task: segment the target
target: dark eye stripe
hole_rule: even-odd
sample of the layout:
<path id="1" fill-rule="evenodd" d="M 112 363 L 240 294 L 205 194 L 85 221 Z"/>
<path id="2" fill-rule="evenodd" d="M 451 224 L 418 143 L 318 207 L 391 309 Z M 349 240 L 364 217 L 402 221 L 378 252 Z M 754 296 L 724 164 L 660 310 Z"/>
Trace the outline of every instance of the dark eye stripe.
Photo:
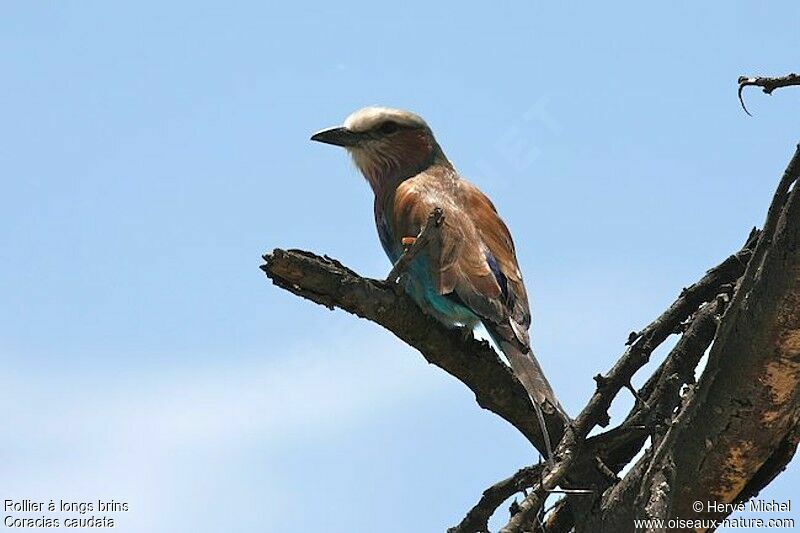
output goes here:
<path id="1" fill-rule="evenodd" d="M 388 134 L 394 133 L 399 127 L 397 123 L 393 121 L 385 121 L 380 125 L 379 129 L 381 133 Z"/>

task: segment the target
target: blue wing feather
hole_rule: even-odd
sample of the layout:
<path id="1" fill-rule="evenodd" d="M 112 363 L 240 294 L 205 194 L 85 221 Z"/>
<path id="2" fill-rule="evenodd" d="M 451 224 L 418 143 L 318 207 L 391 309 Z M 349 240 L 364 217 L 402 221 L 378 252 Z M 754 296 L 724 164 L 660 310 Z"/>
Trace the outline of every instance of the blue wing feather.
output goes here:
<path id="1" fill-rule="evenodd" d="M 489 250 L 485 250 L 485 256 L 486 260 L 501 290 L 504 299 L 508 299 L 509 292 L 508 285 L 508 280 L 501 270 L 495 258 Z"/>
<path id="2" fill-rule="evenodd" d="M 398 260 L 402 252 L 396 244 L 396 240 L 393 235 L 391 228 L 385 216 L 381 215 L 377 225 L 378 234 L 382 246 L 393 265 Z"/>

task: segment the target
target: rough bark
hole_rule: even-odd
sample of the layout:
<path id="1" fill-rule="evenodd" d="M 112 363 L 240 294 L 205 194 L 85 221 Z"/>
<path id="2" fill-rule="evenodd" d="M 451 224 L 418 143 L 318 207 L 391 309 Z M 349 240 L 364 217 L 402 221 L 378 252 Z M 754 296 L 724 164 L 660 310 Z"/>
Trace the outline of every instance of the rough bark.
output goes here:
<path id="1" fill-rule="evenodd" d="M 672 471 L 671 492 L 664 505 L 669 516 L 688 517 L 697 515 L 692 508 L 692 502 L 712 500 L 719 503 L 734 503 L 753 496 L 787 465 L 797 447 L 797 429 L 800 411 L 800 196 L 795 185 L 800 171 L 800 147 L 799 146 L 778 190 L 759 244 L 731 305 L 723 319 L 703 375 L 687 406 L 684 423 L 674 425 L 667 437 L 682 444 L 669 447 L 655 467 Z M 643 478 L 645 490 L 649 484 L 651 494 L 658 491 L 658 483 L 652 476 Z M 717 520 L 729 513 L 701 513 Z"/>
<path id="2" fill-rule="evenodd" d="M 730 511 L 706 512 L 707 503 L 728 504 L 744 501 L 755 495 L 786 467 L 797 447 L 800 413 L 800 248 L 800 198 L 794 185 L 800 174 L 800 150 L 799 146 L 779 185 L 753 255 L 719 326 L 706 367 L 698 384 L 688 389 L 663 434 L 654 436 L 651 448 L 620 483 L 606 492 L 599 510 L 576 518 L 576 531 L 634 531 L 634 518 L 695 519 L 722 520 Z M 668 366 L 694 369 L 695 361 L 672 361 L 669 357 L 656 376 Z M 704 511 L 698 513 L 692 505 L 697 501 L 704 502 Z M 691 528 L 702 531 L 716 527 Z"/>

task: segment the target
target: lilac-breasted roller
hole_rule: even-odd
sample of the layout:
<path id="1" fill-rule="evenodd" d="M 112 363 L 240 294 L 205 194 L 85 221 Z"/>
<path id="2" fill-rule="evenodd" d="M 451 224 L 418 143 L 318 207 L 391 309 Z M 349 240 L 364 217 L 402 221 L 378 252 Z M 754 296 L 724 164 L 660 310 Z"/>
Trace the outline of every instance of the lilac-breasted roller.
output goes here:
<path id="1" fill-rule="evenodd" d="M 350 114 L 343 126 L 321 131 L 312 136 L 312 140 L 345 147 L 375 193 L 374 216 L 381 244 L 392 262 L 396 262 L 404 252 L 403 241 L 417 236 L 434 208 L 444 210 L 444 221 L 437 235 L 411 262 L 404 280 L 406 291 L 424 311 L 450 327 L 458 325 L 474 327 L 482 323 L 507 357 L 515 374 L 527 389 L 542 422 L 540 407 L 547 403 L 563 412 L 530 347 L 528 331 L 531 319 L 526 291 L 516 257 L 511 235 L 492 203 L 479 189 L 461 177 L 441 149 L 428 125 L 421 117 L 406 111 L 380 107 L 367 107 Z"/>

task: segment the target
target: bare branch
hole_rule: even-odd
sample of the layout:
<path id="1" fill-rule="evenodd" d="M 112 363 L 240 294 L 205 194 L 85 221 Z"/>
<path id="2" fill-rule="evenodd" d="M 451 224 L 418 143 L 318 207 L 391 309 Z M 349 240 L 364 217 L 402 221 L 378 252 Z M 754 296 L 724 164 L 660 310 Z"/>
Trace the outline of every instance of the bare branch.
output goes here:
<path id="1" fill-rule="evenodd" d="M 647 401 L 648 409 L 636 404 L 621 425 L 593 439 L 605 440 L 606 436 L 613 437 L 617 453 L 623 452 L 617 459 L 608 473 L 613 487 L 602 496 L 602 508 L 611 508 L 632 503 L 642 472 L 637 476 L 635 468 L 621 482 L 614 474 L 632 459 L 644 443 L 648 434 L 652 434 L 654 430 L 666 429 L 670 421 L 671 414 L 680 401 L 679 391 L 682 385 L 692 380 L 695 366 L 713 339 L 722 305 L 716 299 L 702 307 L 693 317 L 681 338 L 669 353 L 660 367 L 638 392 L 639 396 Z M 568 497 L 564 505 L 556 506 L 548 519 L 547 531 L 570 531 L 573 525 L 572 506 L 566 504 L 572 499 Z M 643 457 L 640 462 L 649 463 L 650 457 Z M 619 443 L 636 442 L 631 447 Z"/>
<path id="2" fill-rule="evenodd" d="M 800 252 L 800 196 L 797 185 L 800 174 L 800 146 L 798 146 L 783 176 L 768 213 L 764 228 L 752 260 L 722 322 L 709 356 L 708 366 L 687 408 L 687 423 L 672 427 L 681 446 L 671 449 L 667 460 L 675 464 L 675 479 L 681 490 L 676 490 L 670 501 L 670 510 L 673 514 L 687 516 L 693 501 L 710 494 L 719 502 L 732 503 L 757 492 L 783 468 L 794 452 L 800 408 Z M 709 450 L 708 442 L 715 443 Z"/>
<path id="3" fill-rule="evenodd" d="M 677 418 L 670 423 L 666 433 L 631 470 L 623 481 L 604 496 L 601 511 L 580 522 L 579 531 L 607 530 L 630 531 L 633 518 L 673 517 L 699 517 L 720 519 L 728 513 L 700 515 L 691 507 L 693 502 L 712 500 L 720 504 L 739 502 L 753 496 L 779 473 L 793 456 L 800 438 L 798 415 L 800 411 L 800 342 L 800 275 L 800 195 L 797 191 L 797 181 L 800 176 L 800 149 L 799 145 L 778 186 L 753 255 L 721 322 L 711 349 L 707 366 L 699 383 L 687 391 Z M 665 366 L 650 388 L 656 393 L 671 373 Z M 695 355 L 683 363 L 678 356 L 670 363 L 678 372 L 694 363 Z M 665 405 L 676 404 L 678 398 L 664 393 Z M 725 305 L 724 297 L 704 308 L 710 313 L 710 305 Z"/>
<path id="4" fill-rule="evenodd" d="M 569 498 L 562 498 L 553 505 L 552 509 L 547 515 L 544 525 L 544 531 L 548 533 L 570 533 L 574 527 L 574 513 Z"/>
<path id="5" fill-rule="evenodd" d="M 678 371 L 688 379 L 692 375 L 696 362 L 710 343 L 716 328 L 716 323 L 710 330 L 706 321 L 696 324 L 703 313 L 697 313 L 686 327 L 681 315 L 685 312 L 690 315 L 706 302 L 714 301 L 719 293 L 731 290 L 736 282 L 743 274 L 753 254 L 760 232 L 753 228 L 741 250 L 707 272 L 703 278 L 688 288 L 683 289 L 678 299 L 655 321 L 642 332 L 647 335 L 656 334 L 651 342 L 650 352 L 665 339 L 671 325 L 677 324 L 675 330 L 683 330 L 682 338 L 676 345 L 662 364 L 640 390 L 638 394 L 658 411 L 658 397 L 652 396 L 660 378 Z M 639 426 L 645 423 L 641 415 L 634 417 L 641 409 L 635 406 L 621 426 L 595 436 L 587 440 L 587 447 L 596 450 L 613 471 L 617 472 L 633 458 L 640 448 L 648 432 Z M 629 337 L 628 344 L 632 346 L 644 336 L 634 332 Z M 623 356 L 627 355 L 629 348 Z"/>
<path id="6" fill-rule="evenodd" d="M 597 388 L 586 407 L 576 419 L 575 427 L 583 427 L 578 434 L 578 438 L 584 438 L 593 427 L 608 417 L 607 410 L 619 390 L 629 384 L 630 380 L 637 370 L 647 363 L 652 352 L 672 334 L 676 332 L 685 319 L 704 303 L 713 300 L 716 296 L 721 286 L 735 281 L 742 274 L 751 254 L 752 236 L 742 250 L 707 272 L 698 282 L 683 290 L 674 303 L 660 316 L 629 341 L 628 347 L 606 376 L 596 375 Z"/>
<path id="7" fill-rule="evenodd" d="M 362 277 L 335 260 L 300 250 L 275 249 L 271 254 L 263 256 L 266 262 L 261 268 L 276 285 L 292 293 L 332 309 L 336 307 L 381 325 L 421 352 L 428 362 L 440 367 L 466 384 L 475 394 L 478 405 L 497 414 L 512 424 L 541 451 L 545 449 L 539 425 L 530 399 L 525 389 L 487 342 L 474 340 L 470 330 L 459 328 L 450 329 L 424 313 L 413 300 L 393 283 Z M 545 414 L 548 430 L 556 438 L 562 437 L 564 421 L 558 411 Z"/>
<path id="8" fill-rule="evenodd" d="M 472 508 L 458 525 L 448 529 L 448 533 L 488 533 L 488 521 L 496 510 L 503 502 L 516 493 L 532 486 L 542 477 L 543 464 L 523 468 L 510 477 L 499 482 L 486 489 L 478 503 Z"/>
<path id="9" fill-rule="evenodd" d="M 796 86 L 800 85 L 800 75 L 792 73 L 782 77 L 750 77 L 742 76 L 738 78 L 738 95 L 741 106 L 747 115 L 752 116 L 746 107 L 743 98 L 743 88 L 750 86 L 756 86 L 761 87 L 764 93 L 770 94 L 776 89 L 791 86 Z"/>
<path id="10" fill-rule="evenodd" d="M 545 469 L 544 480 L 519 504 L 520 512 L 510 520 L 500 533 L 519 533 L 522 528 L 540 509 L 546 494 L 565 479 L 589 432 L 596 425 L 608 419 L 607 410 L 614 398 L 622 388 L 628 385 L 633 374 L 647 362 L 653 350 L 665 340 L 703 302 L 714 300 L 720 287 L 736 280 L 744 270 L 754 241 L 753 232 L 743 250 L 709 271 L 698 282 L 683 290 L 677 300 L 658 318 L 639 333 L 629 336 L 629 346 L 618 361 L 605 376 L 595 375 L 597 385 L 595 393 L 567 431 L 558 446 L 555 453 L 557 460 L 554 467 Z"/>

